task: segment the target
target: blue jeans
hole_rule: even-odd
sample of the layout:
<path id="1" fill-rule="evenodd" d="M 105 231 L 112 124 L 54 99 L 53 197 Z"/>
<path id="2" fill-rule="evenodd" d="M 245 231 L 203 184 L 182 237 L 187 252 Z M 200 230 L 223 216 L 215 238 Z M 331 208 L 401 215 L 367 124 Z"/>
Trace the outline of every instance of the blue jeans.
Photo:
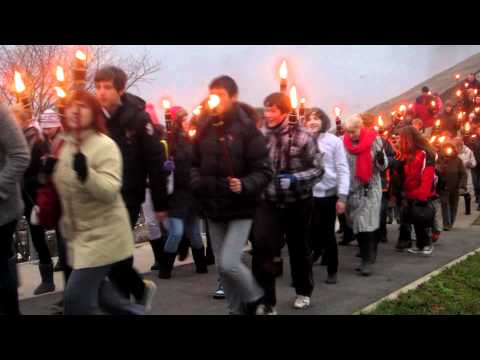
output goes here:
<path id="1" fill-rule="evenodd" d="M 165 244 L 164 251 L 168 253 L 177 253 L 179 245 L 185 233 L 190 240 L 192 248 L 197 249 L 203 248 L 203 244 L 200 232 L 199 223 L 199 218 L 194 215 L 183 218 L 178 218 L 172 217 L 168 219 L 168 236 L 167 240 Z"/>

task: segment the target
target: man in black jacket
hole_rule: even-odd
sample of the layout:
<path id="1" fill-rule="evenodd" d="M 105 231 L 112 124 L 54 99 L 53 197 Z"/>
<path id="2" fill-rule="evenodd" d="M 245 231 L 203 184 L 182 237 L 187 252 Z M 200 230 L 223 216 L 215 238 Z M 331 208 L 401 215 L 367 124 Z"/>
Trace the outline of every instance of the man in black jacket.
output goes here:
<path id="1" fill-rule="evenodd" d="M 167 216 L 167 194 L 166 179 L 168 174 L 164 169 L 163 165 L 166 160 L 164 149 L 158 138 L 145 108 L 145 101 L 136 96 L 126 93 L 127 76 L 123 70 L 113 66 L 106 66 L 95 73 L 95 82 L 96 96 L 103 108 L 107 119 L 107 128 L 109 135 L 119 146 L 123 159 L 123 183 L 122 192 L 129 214 L 132 228 L 134 227 L 139 217 L 141 206 L 145 199 L 145 192 L 148 178 L 153 203 L 158 222 L 163 222 Z M 112 271 L 110 278 L 125 295 L 133 294 L 137 302 L 145 304 L 148 312 L 155 288 L 155 283 L 148 281 L 142 281 L 141 277 L 133 268 L 133 257 Z"/>
<path id="2" fill-rule="evenodd" d="M 255 281 L 251 272 L 242 262 L 241 258 L 251 229 L 253 216 L 260 196 L 272 177 L 268 153 L 264 137 L 256 127 L 254 122 L 237 102 L 238 88 L 234 80 L 226 75 L 213 80 L 209 88 L 213 97 L 217 96 L 220 101 L 213 111 L 207 111 L 199 117 L 200 123 L 193 146 L 191 181 L 192 190 L 199 202 L 202 211 L 208 220 L 212 246 L 215 255 L 217 267 L 223 284 L 230 313 L 237 314 L 254 314 L 262 296 L 262 291 Z"/>

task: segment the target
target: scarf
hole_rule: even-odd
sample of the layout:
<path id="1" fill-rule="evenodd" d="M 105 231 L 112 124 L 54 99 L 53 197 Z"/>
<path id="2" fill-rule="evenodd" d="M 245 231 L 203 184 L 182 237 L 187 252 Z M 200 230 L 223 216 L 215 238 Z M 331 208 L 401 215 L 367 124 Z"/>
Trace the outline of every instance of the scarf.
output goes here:
<path id="1" fill-rule="evenodd" d="M 353 144 L 352 140 L 349 134 L 345 134 L 344 139 L 344 143 L 345 147 L 349 153 L 356 156 L 356 173 L 355 175 L 359 181 L 363 184 L 368 184 L 372 175 L 373 171 L 373 161 L 371 153 L 371 147 L 377 135 L 375 131 L 362 128 L 360 132 L 360 135 L 358 144 Z"/>

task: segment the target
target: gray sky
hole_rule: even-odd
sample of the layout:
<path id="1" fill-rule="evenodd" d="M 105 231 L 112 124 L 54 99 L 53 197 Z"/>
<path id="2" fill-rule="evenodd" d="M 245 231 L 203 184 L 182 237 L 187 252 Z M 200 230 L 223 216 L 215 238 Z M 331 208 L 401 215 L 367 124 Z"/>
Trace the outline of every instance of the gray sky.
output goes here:
<path id="1" fill-rule="evenodd" d="M 238 83 L 240 90 L 240 99 L 255 106 L 260 106 L 265 96 L 279 89 L 278 68 L 281 59 L 286 58 L 289 64 L 289 80 L 295 83 L 301 96 L 306 96 L 308 106 L 319 106 L 331 114 L 331 109 L 337 104 L 343 107 L 346 114 L 365 110 L 416 85 L 416 84 L 480 51 L 480 45 L 462 45 L 390 46 L 386 45 L 372 46 L 357 45 L 327 46 L 272 46 L 258 45 L 224 46 L 220 45 L 188 46 L 156 45 L 154 46 L 115 46 L 121 55 L 131 55 L 146 47 L 153 57 L 161 61 L 162 69 L 151 83 L 141 85 L 135 90 L 137 94 L 159 107 L 160 101 L 164 96 L 171 98 L 173 104 L 185 106 L 189 112 L 206 96 L 209 81 L 218 75 L 227 74 L 232 76 Z"/>

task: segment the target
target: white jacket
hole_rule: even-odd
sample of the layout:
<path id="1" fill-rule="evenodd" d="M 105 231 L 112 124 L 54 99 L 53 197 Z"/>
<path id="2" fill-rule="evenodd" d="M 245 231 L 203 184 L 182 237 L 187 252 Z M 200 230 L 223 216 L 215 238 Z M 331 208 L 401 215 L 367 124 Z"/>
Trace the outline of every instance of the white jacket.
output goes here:
<path id="1" fill-rule="evenodd" d="M 462 151 L 461 151 L 458 156 L 462 161 L 466 169 L 470 169 L 476 167 L 477 163 L 473 152 L 465 145 L 464 144 Z"/>
<path id="2" fill-rule="evenodd" d="M 345 201 L 349 193 L 350 181 L 350 173 L 345 151 L 344 145 L 341 139 L 330 133 L 322 133 L 318 136 L 317 145 L 323 157 L 323 164 L 325 172 L 320 182 L 315 185 L 313 189 L 313 197 L 327 197 L 337 195 L 341 200 Z"/>

